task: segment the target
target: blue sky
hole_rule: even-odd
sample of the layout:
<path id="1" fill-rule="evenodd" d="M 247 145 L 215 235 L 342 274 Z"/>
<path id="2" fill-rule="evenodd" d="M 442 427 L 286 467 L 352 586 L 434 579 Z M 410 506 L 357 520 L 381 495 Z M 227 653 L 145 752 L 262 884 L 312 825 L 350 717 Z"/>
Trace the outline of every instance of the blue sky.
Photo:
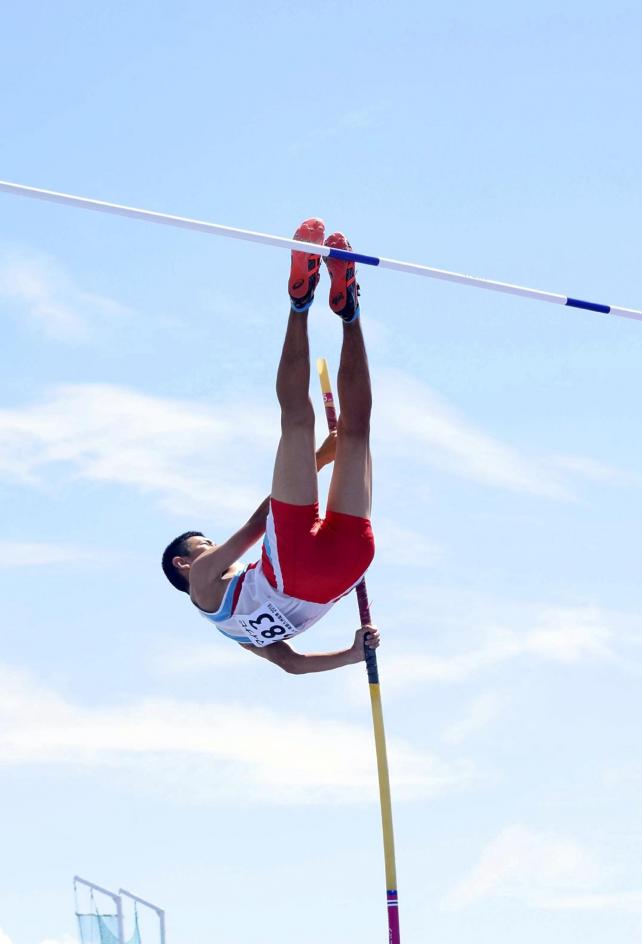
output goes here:
<path id="1" fill-rule="evenodd" d="M 109 887 L 123 886 L 166 907 L 170 942 L 368 942 L 385 938 L 384 877 L 367 686 L 361 666 L 313 677 L 290 677 L 219 638 L 163 580 L 159 553 L 172 535 L 193 526 L 219 537 L 238 526 L 268 491 L 278 428 L 273 381 L 287 313 L 287 253 L 1 196 L 0 201 L 0 315 L 3 327 L 3 369 L 0 373 L 0 848 L 0 944 L 71 944 L 76 940 L 71 879 L 76 872 Z M 392 776 L 403 940 L 485 944 L 635 941 L 642 935 L 640 784 L 641 584 L 640 324 L 385 272 L 361 270 L 362 310 L 374 381 L 375 528 L 379 551 L 368 584 L 383 638 L 380 663 Z M 309 214 L 347 232 L 356 249 L 629 307 L 642 307 L 640 269 L 640 5 L 460 3 L 453 9 L 357 2 L 350 4 L 56 4 L 5 9 L 0 40 L 0 178 L 287 236 Z M 344 647 L 357 627 L 356 603 L 348 599 L 296 643 L 306 652 Z M 327 309 L 324 281 L 311 318 L 311 350 L 337 364 L 341 329 Z"/>

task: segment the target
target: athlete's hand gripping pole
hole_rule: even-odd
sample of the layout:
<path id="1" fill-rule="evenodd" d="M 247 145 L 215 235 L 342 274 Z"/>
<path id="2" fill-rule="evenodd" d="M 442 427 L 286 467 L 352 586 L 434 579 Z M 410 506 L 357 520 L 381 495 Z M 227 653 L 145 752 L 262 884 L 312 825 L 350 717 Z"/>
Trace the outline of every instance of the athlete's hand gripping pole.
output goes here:
<path id="1" fill-rule="evenodd" d="M 365 655 L 371 702 L 377 760 L 385 861 L 387 910 L 388 916 L 389 944 L 400 944 L 398 901 L 391 797 L 385 735 L 376 651 L 365 645 Z M 329 431 L 337 430 L 337 418 L 326 358 L 318 358 L 317 365 Z M 365 580 L 363 578 L 356 588 L 361 623 L 364 627 L 372 622 Z"/>

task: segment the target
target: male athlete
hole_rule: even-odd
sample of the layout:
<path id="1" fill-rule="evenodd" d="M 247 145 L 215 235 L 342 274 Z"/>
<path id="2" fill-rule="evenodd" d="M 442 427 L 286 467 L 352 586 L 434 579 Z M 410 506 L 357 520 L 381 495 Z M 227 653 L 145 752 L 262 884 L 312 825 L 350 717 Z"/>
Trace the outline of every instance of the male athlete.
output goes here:
<path id="1" fill-rule="evenodd" d="M 292 674 L 325 671 L 364 660 L 364 644 L 377 649 L 380 635 L 374 626 L 363 626 L 357 631 L 353 645 L 345 650 L 323 654 L 300 654 L 285 641 L 309 628 L 360 581 L 374 557 L 374 539 L 370 522 L 372 477 L 369 439 L 371 392 L 368 364 L 359 316 L 358 288 L 354 263 L 325 258 L 330 278 L 330 308 L 343 319 L 343 340 L 338 377 L 340 412 L 336 437 L 330 435 L 315 455 L 314 412 L 309 396 L 310 364 L 307 324 L 309 310 L 320 275 L 320 255 L 292 251 L 289 290 L 291 309 L 276 381 L 282 431 L 275 462 L 271 493 L 245 525 L 223 544 L 217 545 L 199 532 L 188 532 L 173 540 L 163 554 L 162 568 L 173 586 L 189 594 L 193 603 L 223 634 Z M 324 520 L 319 517 L 317 470 L 335 459 Z M 324 223 L 317 218 L 304 221 L 293 238 L 319 245 L 324 244 Z M 261 560 L 244 567 L 237 561 L 264 535 Z M 344 234 L 334 233 L 325 240 L 326 247 L 351 249 Z"/>

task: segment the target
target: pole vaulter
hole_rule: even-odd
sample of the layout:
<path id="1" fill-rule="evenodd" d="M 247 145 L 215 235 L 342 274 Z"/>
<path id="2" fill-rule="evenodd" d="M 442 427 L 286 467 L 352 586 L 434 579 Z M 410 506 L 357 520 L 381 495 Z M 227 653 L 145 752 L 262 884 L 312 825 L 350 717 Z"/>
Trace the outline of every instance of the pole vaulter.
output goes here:
<path id="1" fill-rule="evenodd" d="M 349 260 L 376 267 L 420 275 L 432 278 L 570 307 L 642 321 L 642 311 L 592 302 L 565 295 L 463 274 L 419 264 L 409 263 L 335 248 L 321 247 L 309 243 L 208 222 L 91 199 L 4 181 L 0 181 L 0 192 L 39 199 L 47 201 L 155 223 L 279 247 L 292 250 L 314 252 L 325 258 Z"/>
<path id="2" fill-rule="evenodd" d="M 388 916 L 389 944 L 400 944 L 400 939 L 397 884 L 391 797 L 385 735 L 376 651 L 365 646 L 365 657 L 370 693 L 377 761 L 384 849 L 387 912 Z M 328 427 L 331 433 L 337 429 L 337 418 L 326 358 L 320 358 L 316 361 L 322 392 Z M 362 627 L 372 623 L 365 578 L 355 587 Z"/>

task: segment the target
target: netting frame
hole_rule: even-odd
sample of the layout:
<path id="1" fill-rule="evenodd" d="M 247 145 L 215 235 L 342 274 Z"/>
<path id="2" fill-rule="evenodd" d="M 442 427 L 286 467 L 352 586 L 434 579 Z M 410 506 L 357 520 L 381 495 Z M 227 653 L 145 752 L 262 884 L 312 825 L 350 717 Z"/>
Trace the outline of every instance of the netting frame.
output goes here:
<path id="1" fill-rule="evenodd" d="M 160 936 L 160 944 L 166 944 L 165 911 L 158 906 L 120 887 L 119 892 L 118 891 L 119 896 L 124 896 L 145 907 L 155 912 L 159 920 Z"/>
<path id="2" fill-rule="evenodd" d="M 78 884 L 82 884 L 91 890 L 96 891 L 112 899 L 116 907 L 118 934 L 119 944 L 125 944 L 123 911 L 122 904 L 122 899 L 121 895 L 89 881 L 79 876 L 74 876 L 74 887 Z"/>

